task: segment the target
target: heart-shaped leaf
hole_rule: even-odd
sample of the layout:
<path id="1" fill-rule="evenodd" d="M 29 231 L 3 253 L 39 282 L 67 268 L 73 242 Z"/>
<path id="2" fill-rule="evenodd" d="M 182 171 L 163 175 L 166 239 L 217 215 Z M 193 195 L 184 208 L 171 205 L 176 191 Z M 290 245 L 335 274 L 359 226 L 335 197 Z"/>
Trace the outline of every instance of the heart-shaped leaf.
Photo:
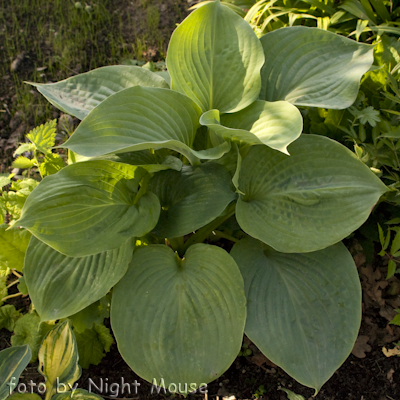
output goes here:
<path id="1" fill-rule="evenodd" d="M 120 247 L 129 238 L 135 236 L 143 236 L 154 228 L 159 218 L 160 206 L 158 198 L 152 192 L 146 192 L 137 202 L 136 198 L 139 182 L 137 176 L 142 174 L 144 170 L 133 166 L 107 161 L 89 161 L 69 165 L 56 174 L 46 177 L 31 194 L 24 205 L 21 218 L 17 224 L 28 229 L 39 239 L 60 252 L 71 257 L 81 257 L 95 254 Z"/>
<path id="2" fill-rule="evenodd" d="M 352 105 L 357 97 L 361 77 L 371 67 L 373 60 L 373 46 L 357 42 L 325 30 L 300 26 L 279 29 L 266 34 L 260 39 L 264 50 L 266 61 L 261 73 L 262 77 L 262 88 L 260 94 L 260 99 L 270 101 L 285 100 L 297 105 L 338 109 L 343 109 Z"/>
<path id="3" fill-rule="evenodd" d="M 219 216 L 230 202 L 234 200 L 236 196 L 233 189 L 229 172 L 221 165 L 214 163 L 206 163 L 196 167 L 184 166 L 181 172 L 170 170 L 157 173 L 152 179 L 148 189 L 155 193 L 160 200 L 162 208 L 159 221 L 155 229 L 158 236 L 172 238 L 189 234 L 210 222 Z"/>
<path id="4" fill-rule="evenodd" d="M 56 83 L 47 84 L 43 84 L 28 82 L 37 88 L 39 92 L 43 94 L 49 102 L 61 110 L 70 114 L 80 119 L 84 119 L 89 112 L 107 98 L 113 94 L 129 87 L 138 86 L 167 88 L 169 87 L 166 81 L 149 70 L 135 66 L 117 65 L 119 66 L 106 66 L 81 74 L 77 75 Z"/>
<path id="5" fill-rule="evenodd" d="M 163 245 L 151 245 L 138 249 L 134 254 L 130 268 L 124 278 L 114 287 L 111 309 L 111 322 L 120 352 L 131 368 L 140 376 L 148 381 L 160 383 L 162 378 L 166 388 L 173 382 L 178 391 L 187 394 L 189 384 L 193 384 L 195 389 L 219 377 L 232 363 L 240 350 L 246 314 L 245 301 L 242 278 L 235 262 L 224 249 L 204 244 L 190 246 L 182 260 L 168 247 Z"/>
<path id="6" fill-rule="evenodd" d="M 203 112 L 213 109 L 217 109 L 221 112 L 234 112 L 243 109 L 257 99 L 261 85 L 260 70 L 264 62 L 264 55 L 259 41 L 249 24 L 218 0 L 204 5 L 189 15 L 179 26 L 172 35 L 168 50 L 167 63 L 168 70 L 171 76 L 171 88 L 185 94 L 199 104 Z"/>
<path id="7" fill-rule="evenodd" d="M 278 253 L 268 246 L 251 238 L 241 241 L 233 247 L 231 254 L 237 263 L 244 278 L 248 313 L 245 330 L 246 334 L 268 358 L 301 383 L 318 391 L 346 359 L 353 348 L 361 322 L 361 288 L 356 267 L 352 258 L 345 246 L 341 243 L 316 252 L 301 254 Z"/>
<path id="8" fill-rule="evenodd" d="M 378 177 L 364 164 L 356 158 L 352 152 L 342 145 L 326 137 L 310 135 L 303 135 L 288 147 L 291 157 L 264 146 L 253 146 L 242 163 L 239 182 L 239 189 L 245 195 L 240 195 L 236 209 L 237 222 L 245 232 L 282 252 L 308 252 L 322 249 L 343 239 L 365 222 L 372 208 L 382 194 L 388 190 Z"/>
<path id="9" fill-rule="evenodd" d="M 56 320 L 73 315 L 103 297 L 125 274 L 132 257 L 134 245 L 133 240 L 130 239 L 119 248 L 103 252 L 99 254 L 78 258 L 68 257 L 56 251 L 34 237 L 32 237 L 27 253 L 24 269 L 24 275 L 30 297 L 42 321 Z"/>
<path id="10" fill-rule="evenodd" d="M 5 400 L 18 385 L 19 378 L 21 374 L 30 361 L 32 356 L 31 350 L 27 344 L 23 346 L 17 346 L 8 348 L 0 352 L 0 400 Z"/>
<path id="11" fill-rule="evenodd" d="M 219 110 L 211 110 L 203 114 L 200 119 L 200 123 L 212 129 L 213 131 L 226 140 L 231 140 L 253 145 L 254 144 L 263 144 L 287 154 L 287 146 L 299 137 L 302 131 L 303 125 L 303 120 L 298 108 L 289 103 L 284 101 L 271 102 L 256 101 L 245 109 L 233 114 L 226 114 L 220 117 Z"/>

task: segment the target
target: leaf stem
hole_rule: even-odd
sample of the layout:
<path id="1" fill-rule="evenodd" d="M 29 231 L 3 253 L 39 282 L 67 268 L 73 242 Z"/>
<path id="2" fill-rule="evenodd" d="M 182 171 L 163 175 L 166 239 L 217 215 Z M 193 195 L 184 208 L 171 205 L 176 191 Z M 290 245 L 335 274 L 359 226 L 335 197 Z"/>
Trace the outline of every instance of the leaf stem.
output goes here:
<path id="1" fill-rule="evenodd" d="M 0 302 L 3 302 L 11 298 L 13 298 L 23 295 L 23 293 L 19 293 L 21 292 L 15 294 L 9 295 L 1 299 Z"/>
<path id="2" fill-rule="evenodd" d="M 11 272 L 16 276 L 19 278 L 23 277 L 22 276 L 22 275 L 18 273 L 15 269 L 11 269 Z"/>
<path id="3" fill-rule="evenodd" d="M 214 231 L 224 222 L 232 216 L 235 212 L 236 202 L 232 202 L 226 209 L 224 213 L 211 222 L 205 226 L 201 228 L 192 236 L 187 240 L 183 248 L 184 253 L 192 245 L 197 243 L 201 243 L 210 236 L 210 234 Z"/>
<path id="4" fill-rule="evenodd" d="M 236 243 L 239 242 L 239 239 L 235 238 L 234 236 L 230 235 L 218 230 L 215 230 L 212 232 L 215 236 L 229 240 Z"/>
<path id="5" fill-rule="evenodd" d="M 15 281 L 9 284 L 6 288 L 8 289 L 14 285 L 20 282 L 18 281 L 20 280 L 15 280 Z"/>
<path id="6" fill-rule="evenodd" d="M 175 251 L 182 257 L 184 254 L 184 238 L 182 237 L 179 237 L 175 238 L 168 238 L 166 239 L 169 243 L 174 251 Z"/>

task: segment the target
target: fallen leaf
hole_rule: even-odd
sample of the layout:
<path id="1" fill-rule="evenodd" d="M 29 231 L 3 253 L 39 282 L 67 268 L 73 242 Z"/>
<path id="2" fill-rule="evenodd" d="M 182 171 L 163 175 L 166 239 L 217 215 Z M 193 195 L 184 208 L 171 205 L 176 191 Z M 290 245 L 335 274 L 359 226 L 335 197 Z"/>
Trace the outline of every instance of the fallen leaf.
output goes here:
<path id="1" fill-rule="evenodd" d="M 382 351 L 386 357 L 399 356 L 400 356 L 400 346 L 396 346 L 395 348 L 391 349 L 387 349 L 384 347 L 383 346 Z"/>
<path id="2" fill-rule="evenodd" d="M 385 301 L 382 297 L 382 289 L 386 288 L 387 287 L 389 283 L 386 281 L 378 281 L 374 286 L 372 290 L 372 298 L 381 306 L 385 305 Z"/>
<path id="3" fill-rule="evenodd" d="M 391 384 L 393 381 L 393 375 L 395 371 L 395 370 L 391 368 L 387 373 L 387 378 Z"/>
<path id="4" fill-rule="evenodd" d="M 374 270 L 372 266 L 368 264 L 366 267 L 364 267 L 360 268 L 360 270 L 361 274 L 365 276 L 372 285 L 382 277 L 381 271 L 380 273 L 379 269 Z"/>
<path id="5" fill-rule="evenodd" d="M 277 365 L 275 364 L 266 357 L 261 353 L 255 353 L 250 359 L 253 363 L 260 367 L 265 363 L 269 366 L 273 368 L 277 368 Z"/>
<path id="6" fill-rule="evenodd" d="M 382 340 L 383 341 L 386 343 L 391 343 L 398 340 L 400 337 L 400 328 L 396 326 L 388 324 L 382 331 L 383 331 L 383 335 Z"/>
<path id="7" fill-rule="evenodd" d="M 366 257 L 364 253 L 362 252 L 357 252 L 353 257 L 355 263 L 357 267 L 358 268 L 364 264 L 365 264 L 366 260 Z"/>
<path id="8" fill-rule="evenodd" d="M 382 306 L 379 312 L 379 313 L 381 316 L 389 321 L 392 321 L 393 319 L 397 314 L 397 312 L 391 307 L 385 305 L 383 306 Z"/>
<path id="9" fill-rule="evenodd" d="M 352 352 L 352 354 L 358 358 L 365 358 L 366 356 L 365 352 L 369 352 L 372 350 L 371 346 L 366 343 L 369 341 L 369 337 L 364 335 L 359 335 L 354 345 Z"/>

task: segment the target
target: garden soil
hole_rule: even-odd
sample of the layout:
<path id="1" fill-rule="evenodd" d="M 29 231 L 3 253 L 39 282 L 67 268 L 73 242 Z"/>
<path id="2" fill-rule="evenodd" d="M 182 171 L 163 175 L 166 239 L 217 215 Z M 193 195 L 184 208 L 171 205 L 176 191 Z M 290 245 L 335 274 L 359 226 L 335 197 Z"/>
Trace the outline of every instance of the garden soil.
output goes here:
<path id="1" fill-rule="evenodd" d="M 395 314 L 394 310 L 400 308 L 400 281 L 395 277 L 385 281 L 387 267 L 379 256 L 367 264 L 361 246 L 353 239 L 348 245 L 353 254 L 359 273 L 363 291 L 363 314 L 360 333 L 352 353 L 314 398 L 312 389 L 306 388 L 287 375 L 284 371 L 265 358 L 248 338 L 244 337 L 244 344 L 249 350 L 247 356 L 238 356 L 230 368 L 219 378 L 207 386 L 207 395 L 201 394 L 188 395 L 193 399 L 251 399 L 257 397 L 264 400 L 282 400 L 288 398 L 286 393 L 278 389 L 283 388 L 301 395 L 306 399 L 325 400 L 400 400 L 400 357 L 393 342 L 400 341 L 400 327 L 388 324 Z M 78 382 L 79 388 L 89 389 L 105 398 L 152 399 L 156 400 L 184 397 L 156 391 L 150 383 L 144 381 L 133 372 L 119 354 L 115 343 L 100 364 L 83 371 L 81 378 Z M 0 167 L 0 173 L 11 172 L 12 153 L 28 131 L 34 127 L 33 116 L 17 114 L 16 89 L 10 76 L 0 77 Z M 162 1 L 162 23 L 164 27 L 166 42 L 179 19 L 186 11 L 187 3 L 173 0 Z M 35 54 L 24 54 L 17 72 L 19 80 L 31 80 Z M 37 369 L 37 364 L 30 364 L 23 373 L 20 381 L 28 383 L 31 379 L 37 384 L 43 380 Z M 128 2 L 137 19 L 144 18 L 140 14 L 140 9 L 135 2 L 115 1 L 116 11 L 125 13 Z M 124 393 L 105 390 L 106 386 L 115 383 L 122 387 L 122 383 L 136 383 L 137 393 L 133 390 Z M 0 331 L 0 350 L 9 347 L 11 333 L 4 329 Z M 8 301 L 19 309 L 28 309 L 29 298 L 15 298 Z M 143 56 L 148 60 L 158 61 L 159 53 L 157 47 L 149 48 Z M 131 27 L 126 27 L 126 41 L 134 40 L 135 31 Z M 52 118 L 60 118 L 60 113 L 54 108 Z M 104 390 L 101 394 L 95 387 L 100 387 L 102 381 Z M 43 47 L 43 53 L 50 50 Z M 181 15 L 177 17 L 177 9 Z"/>

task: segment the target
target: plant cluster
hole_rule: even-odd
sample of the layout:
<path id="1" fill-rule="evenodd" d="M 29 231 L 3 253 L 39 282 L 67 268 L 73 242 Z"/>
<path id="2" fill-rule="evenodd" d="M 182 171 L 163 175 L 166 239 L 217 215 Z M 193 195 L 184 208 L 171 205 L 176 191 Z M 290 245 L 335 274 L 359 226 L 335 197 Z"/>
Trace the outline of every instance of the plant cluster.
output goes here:
<path id="1" fill-rule="evenodd" d="M 77 129 L 61 147 L 69 150 L 69 165 L 57 171 L 51 170 L 25 200 L 19 219 L 5 234 L 29 231 L 31 235 L 24 259 L 24 281 L 40 321 L 52 321 L 86 313 L 112 289 L 110 320 L 121 356 L 140 377 L 186 388 L 194 383 L 199 387 L 221 376 L 240 352 L 244 332 L 266 356 L 301 383 L 318 391 L 348 356 L 357 336 L 361 318 L 361 290 L 356 267 L 342 240 L 364 223 L 380 196 L 390 191 L 368 166 L 343 145 L 303 126 L 304 107 L 338 111 L 350 107 L 356 101 L 361 77 L 369 70 L 373 61 L 373 46 L 362 44 L 322 29 L 294 26 L 270 32 L 259 39 L 247 22 L 219 1 L 207 3 L 194 12 L 173 32 L 166 61 L 169 74 L 132 66 L 103 67 L 53 84 L 34 84 L 54 106 L 82 120 Z M 227 250 L 212 244 L 215 236 L 235 242 Z M 40 145 L 33 139 L 30 151 L 40 150 Z M 27 160 L 42 168 L 36 156 Z"/>
<path id="2" fill-rule="evenodd" d="M 45 379 L 45 383 L 40 383 L 37 389 L 39 394 L 45 394 L 45 400 L 70 400 L 73 398 L 79 400 L 103 400 L 100 396 L 94 394 L 83 389 L 77 389 L 74 383 L 81 377 L 81 367 L 78 363 L 79 358 L 77 342 L 74 334 L 68 321 L 60 323 L 47 332 L 43 339 L 42 343 L 38 352 L 39 366 L 38 370 Z M 17 391 L 13 392 L 18 386 L 19 379 L 21 374 L 31 359 L 32 355 L 31 349 L 29 345 L 23 345 L 6 349 L 0 352 L 0 400 L 4 400 L 8 398 L 11 400 L 42 400 L 38 393 L 20 393 Z"/>

